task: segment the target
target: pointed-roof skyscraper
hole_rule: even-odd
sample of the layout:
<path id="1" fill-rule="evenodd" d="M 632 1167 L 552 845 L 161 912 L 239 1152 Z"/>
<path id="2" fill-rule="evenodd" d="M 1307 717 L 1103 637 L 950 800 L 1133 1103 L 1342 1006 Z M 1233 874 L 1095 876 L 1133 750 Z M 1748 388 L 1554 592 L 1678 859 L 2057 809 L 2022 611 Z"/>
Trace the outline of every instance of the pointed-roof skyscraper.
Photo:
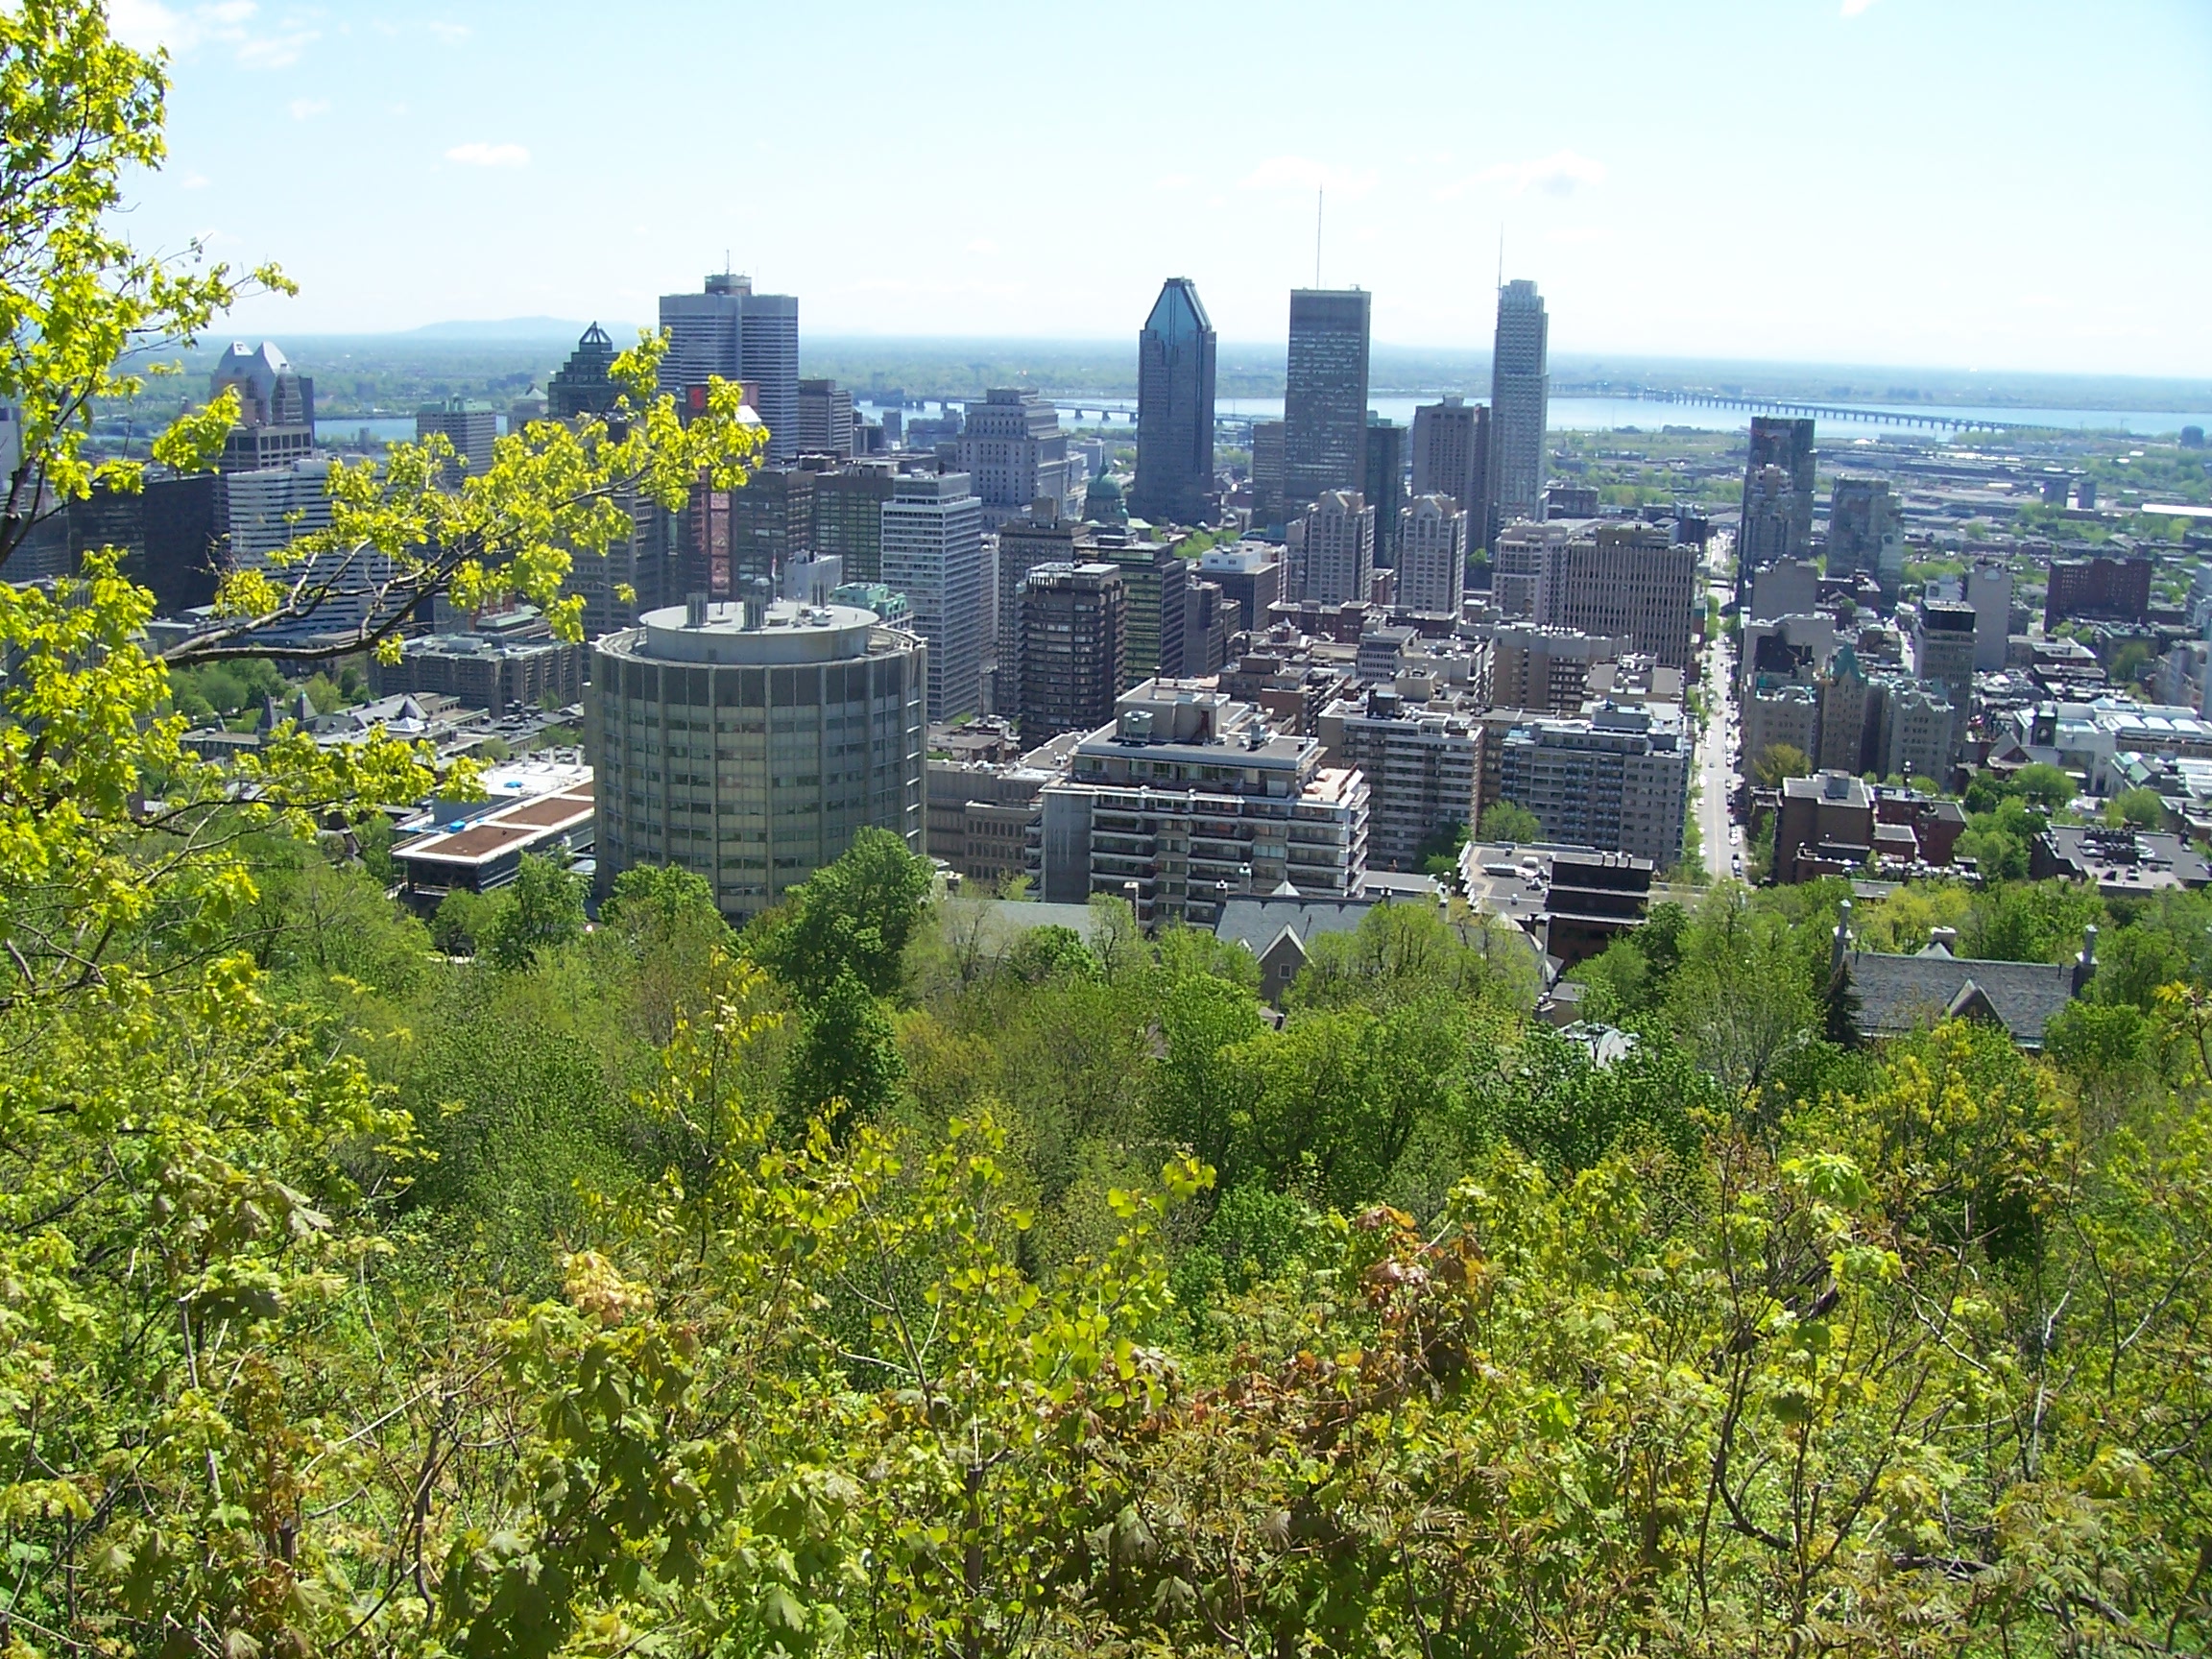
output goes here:
<path id="1" fill-rule="evenodd" d="M 583 415 L 603 416 L 611 412 L 620 392 L 610 373 L 616 352 L 610 337 L 594 320 L 582 336 L 565 366 L 552 376 L 546 392 L 548 417 L 558 420 Z"/>
<path id="2" fill-rule="evenodd" d="M 1209 510 L 1213 485 L 1216 337 L 1194 285 L 1189 277 L 1167 278 L 1141 332 L 1136 479 L 1132 506 L 1145 519 L 1192 524 L 1202 521 Z"/>

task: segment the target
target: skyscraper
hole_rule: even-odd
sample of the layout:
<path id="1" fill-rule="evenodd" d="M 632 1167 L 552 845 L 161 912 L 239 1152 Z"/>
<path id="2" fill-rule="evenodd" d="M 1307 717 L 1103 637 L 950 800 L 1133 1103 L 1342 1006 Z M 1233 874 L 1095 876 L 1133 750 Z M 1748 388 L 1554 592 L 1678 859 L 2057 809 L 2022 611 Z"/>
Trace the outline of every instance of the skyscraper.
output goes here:
<path id="1" fill-rule="evenodd" d="M 416 420 L 418 442 L 442 435 L 452 445 L 454 456 L 445 467 L 445 482 L 448 488 L 458 488 L 463 476 L 480 476 L 490 469 L 497 431 L 497 413 L 489 402 L 453 397 L 419 407 Z"/>
<path id="2" fill-rule="evenodd" d="M 1253 524 L 1267 527 L 1283 525 L 1286 516 L 1285 483 L 1285 422 L 1278 421 L 1254 421 L 1251 427 L 1251 477 Z"/>
<path id="3" fill-rule="evenodd" d="M 1060 428 L 1056 408 L 1033 392 L 1010 388 L 989 389 L 984 399 L 967 404 L 965 424 L 956 442 L 960 469 L 970 477 L 987 524 L 996 525 L 1031 506 L 1037 498 L 1048 495 L 1065 503 L 1070 497 L 1070 466 L 1066 436 Z"/>
<path id="4" fill-rule="evenodd" d="M 1411 493 L 1415 496 L 1437 493 L 1451 496 L 1470 517 L 1470 534 L 1478 545 L 1487 545 L 1487 476 L 1491 429 L 1489 406 L 1466 403 L 1460 396 L 1446 396 L 1440 403 L 1416 406 L 1411 430 Z"/>
<path id="5" fill-rule="evenodd" d="M 881 580 L 882 509 L 894 493 L 894 467 L 889 461 L 867 460 L 852 462 L 817 474 L 813 498 L 812 546 L 817 555 L 840 557 L 847 583 L 872 583 Z"/>
<path id="6" fill-rule="evenodd" d="M 1898 510 L 1887 479 L 1839 475 L 1833 481 L 1827 531 L 1827 574 L 1834 578 L 1863 572 L 1874 575 L 1886 594 L 1893 596 L 1902 577 L 1903 551 Z"/>
<path id="7" fill-rule="evenodd" d="M 1491 523 L 1495 532 L 1521 518 L 1540 519 L 1547 462 L 1545 440 L 1548 412 L 1548 318 L 1535 283 L 1516 278 L 1500 290 L 1494 349 L 1490 456 Z"/>
<path id="8" fill-rule="evenodd" d="M 282 351 L 271 341 L 252 348 L 241 341 L 228 346 L 210 376 L 210 397 L 234 389 L 240 401 L 237 421 L 228 437 L 219 470 L 228 473 L 279 467 L 306 457 L 314 447 L 314 399 L 312 379 L 295 374 Z"/>
<path id="9" fill-rule="evenodd" d="M 1294 518 L 1328 491 L 1362 493 L 1366 485 L 1365 453 L 1369 367 L 1371 296 L 1363 290 L 1312 290 L 1291 291 L 1286 404 L 1283 514 Z"/>
<path id="10" fill-rule="evenodd" d="M 938 722 L 980 711 L 983 643 L 989 609 L 984 589 L 982 503 L 972 493 L 966 473 L 913 473 L 895 478 L 893 497 L 882 505 L 881 581 L 907 598 L 913 609 L 912 631 L 927 642 L 927 719 Z"/>
<path id="11" fill-rule="evenodd" d="M 1126 675 L 1126 603 L 1121 571 L 1110 563 L 1047 563 L 1028 570 L 1022 585 L 1015 629 L 1019 638 L 1018 709 L 1023 740 L 1036 743 L 1068 731 L 1092 731 L 1110 722 Z M 1013 666 L 1001 661 L 1001 673 L 1013 673 Z"/>
<path id="12" fill-rule="evenodd" d="M 1374 566 L 1375 514 L 1358 492 L 1326 491 L 1289 528 L 1286 563 L 1291 574 L 1291 597 L 1325 604 L 1366 603 Z"/>
<path id="13" fill-rule="evenodd" d="M 610 337 L 594 321 L 583 335 L 565 366 L 549 379 L 546 396 L 546 414 L 550 419 L 563 420 L 582 415 L 603 416 L 612 410 L 620 392 L 610 375 L 616 353 Z"/>
<path id="14" fill-rule="evenodd" d="M 1778 561 L 1810 558 L 1815 477 L 1815 422 L 1810 419 L 1753 416 L 1737 545 L 1739 598 L 1746 591 L 1754 571 Z"/>
<path id="15" fill-rule="evenodd" d="M 798 446 L 803 452 L 849 457 L 854 453 L 854 419 L 851 394 L 831 379 L 810 378 L 798 381 Z"/>
<path id="16" fill-rule="evenodd" d="M 1191 281 L 1185 276 L 1166 280 L 1139 337 L 1139 406 L 1134 512 L 1149 520 L 1194 524 L 1205 517 L 1213 486 L 1216 337 Z"/>
<path id="17" fill-rule="evenodd" d="M 1408 429 L 1370 412 L 1366 435 L 1365 480 L 1362 493 L 1376 515 L 1376 568 L 1394 568 L 1398 562 L 1400 514 L 1406 503 L 1406 444 Z"/>
<path id="18" fill-rule="evenodd" d="M 1010 700 L 1021 693 L 1021 625 L 1022 587 L 1029 570 L 1043 565 L 1080 563 L 1092 539 L 1091 529 L 1053 497 L 1039 497 L 1027 517 L 1011 519 L 1001 525 L 998 535 L 996 659 L 999 671 L 999 683 Z"/>
<path id="19" fill-rule="evenodd" d="M 1396 569 L 1396 607 L 1402 611 L 1458 617 L 1463 600 L 1469 516 L 1448 493 L 1420 494 L 1400 513 L 1399 549 Z"/>
<path id="20" fill-rule="evenodd" d="M 716 376 L 732 382 L 753 381 L 758 389 L 757 411 L 770 431 L 769 459 L 788 460 L 798 452 L 798 302 L 795 297 L 755 294 L 748 276 L 727 273 L 709 275 L 701 293 L 661 296 L 659 325 L 671 338 L 661 371 L 661 390 L 675 393 Z"/>

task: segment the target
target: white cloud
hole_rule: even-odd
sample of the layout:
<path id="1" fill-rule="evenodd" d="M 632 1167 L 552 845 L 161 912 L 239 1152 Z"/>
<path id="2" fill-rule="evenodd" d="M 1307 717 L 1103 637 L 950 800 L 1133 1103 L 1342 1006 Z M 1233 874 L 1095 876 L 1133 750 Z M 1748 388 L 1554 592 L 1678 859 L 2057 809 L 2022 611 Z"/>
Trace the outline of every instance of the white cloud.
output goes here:
<path id="1" fill-rule="evenodd" d="M 1310 191 L 1325 190 L 1355 198 L 1368 194 L 1379 180 L 1374 169 L 1359 170 L 1326 164 L 1296 156 L 1279 156 L 1265 159 L 1238 182 L 1241 188 Z"/>
<path id="2" fill-rule="evenodd" d="M 1855 17 L 1863 12 L 1873 4 L 1873 0 L 1841 0 L 1840 15 L 1846 18 Z"/>
<path id="3" fill-rule="evenodd" d="M 299 30 L 278 35 L 247 38 L 237 47 L 236 60 L 241 67 L 257 70 L 272 70 L 291 67 L 298 62 L 306 45 L 320 36 L 317 31 Z"/>
<path id="4" fill-rule="evenodd" d="M 316 116 L 329 112 L 332 107 L 329 100 L 301 98 L 290 101 L 289 112 L 296 121 L 306 121 Z"/>
<path id="5" fill-rule="evenodd" d="M 317 31 L 291 24 L 273 34 L 255 34 L 250 26 L 258 12 L 253 0 L 217 0 L 176 8 L 157 0 L 114 0 L 109 9 L 110 25 L 117 36 L 132 47 L 149 51 L 161 46 L 180 57 L 204 46 L 231 48 L 238 65 L 248 69 L 282 69 L 298 62 L 305 47 L 320 36 Z"/>
<path id="6" fill-rule="evenodd" d="M 987 255 L 995 255 L 1000 252 L 998 244 L 988 238 L 978 238 L 966 243 L 966 251 L 973 253 Z"/>
<path id="7" fill-rule="evenodd" d="M 448 21 L 434 21 L 427 25 L 429 32 L 441 40 L 448 44 L 457 44 L 469 38 L 472 32 L 467 25 Z"/>
<path id="8" fill-rule="evenodd" d="M 1164 175 L 1154 180 L 1153 187 L 1157 191 L 1169 192 L 1188 188 L 1194 182 L 1190 176 L 1177 172 Z"/>
<path id="9" fill-rule="evenodd" d="M 185 176 L 179 182 L 181 189 L 194 190 L 206 187 L 210 181 L 204 175 L 195 172 Z"/>
<path id="10" fill-rule="evenodd" d="M 1511 195 L 1522 195 L 1532 189 L 1551 196 L 1568 196 L 1586 185 L 1599 184 L 1607 175 L 1602 163 L 1573 151 L 1564 149 L 1543 157 L 1522 162 L 1500 162 L 1468 179 L 1444 186 L 1435 193 L 1439 199 L 1452 200 L 1466 193 L 1477 184 L 1503 184 Z"/>
<path id="11" fill-rule="evenodd" d="M 466 165 L 487 167 L 521 167 L 529 162 L 529 150 L 517 143 L 491 143 L 476 141 L 454 146 L 445 152 L 445 158 Z"/>

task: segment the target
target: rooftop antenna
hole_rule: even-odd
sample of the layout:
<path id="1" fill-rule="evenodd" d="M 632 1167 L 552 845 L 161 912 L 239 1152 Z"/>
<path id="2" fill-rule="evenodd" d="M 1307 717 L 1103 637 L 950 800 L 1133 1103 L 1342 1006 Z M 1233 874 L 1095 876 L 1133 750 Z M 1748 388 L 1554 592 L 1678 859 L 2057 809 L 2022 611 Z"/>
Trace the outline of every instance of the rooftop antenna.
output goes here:
<path id="1" fill-rule="evenodd" d="M 1501 293 L 1504 285 L 1503 275 L 1503 229 L 1502 221 L 1499 233 L 1498 278 L 1497 286 Z"/>
<path id="2" fill-rule="evenodd" d="M 1321 286 L 1323 208 L 1326 189 L 1317 186 L 1316 199 L 1316 229 L 1314 288 L 1318 290 Z"/>

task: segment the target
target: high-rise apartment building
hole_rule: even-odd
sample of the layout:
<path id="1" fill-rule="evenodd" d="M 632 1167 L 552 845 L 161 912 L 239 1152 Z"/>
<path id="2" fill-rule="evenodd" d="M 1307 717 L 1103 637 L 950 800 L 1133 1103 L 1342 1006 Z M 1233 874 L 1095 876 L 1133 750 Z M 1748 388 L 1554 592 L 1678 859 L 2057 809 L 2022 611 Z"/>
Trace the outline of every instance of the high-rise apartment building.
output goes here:
<path id="1" fill-rule="evenodd" d="M 563 368 L 552 374 L 546 389 L 546 416 L 557 421 L 583 416 L 604 416 L 613 410 L 621 391 L 612 377 L 612 367 L 617 354 L 610 336 L 595 321 L 589 325 Z"/>
<path id="2" fill-rule="evenodd" d="M 1045 564 L 1029 569 L 1021 587 L 1017 614 L 1019 717 L 1024 741 L 1035 743 L 1068 731 L 1093 731 L 1110 721 L 1124 683 L 1126 664 L 1126 602 L 1120 569 L 1109 563 Z M 1001 659 L 1002 676 L 1010 665 Z"/>
<path id="3" fill-rule="evenodd" d="M 786 463 L 799 452 L 799 345 L 798 300 L 791 296 L 756 294 L 748 276 L 726 273 L 708 276 L 702 293 L 661 296 L 659 324 L 671 339 L 661 368 L 661 390 L 677 393 L 713 377 L 755 384 L 757 412 L 769 430 L 768 459 Z"/>
<path id="4" fill-rule="evenodd" d="M 892 461 L 858 460 L 817 472 L 813 493 L 812 548 L 817 554 L 841 558 L 846 582 L 870 584 L 881 580 L 882 508 L 893 496 L 895 470 Z"/>
<path id="5" fill-rule="evenodd" d="M 1491 524 L 1500 531 L 1519 519 L 1541 519 L 1547 469 L 1546 436 L 1549 394 L 1547 311 L 1534 282 L 1516 278 L 1500 290 L 1495 333 L 1490 445 Z"/>
<path id="6" fill-rule="evenodd" d="M 1136 471 L 1132 504 L 1137 515 L 1151 521 L 1195 524 L 1207 517 L 1214 482 L 1214 428 L 1216 337 L 1191 280 L 1175 276 L 1165 283 L 1139 337 L 1139 403 Z"/>
<path id="7" fill-rule="evenodd" d="M 1903 549 L 1900 511 L 1886 479 L 1839 475 L 1833 481 L 1826 537 L 1827 574 L 1834 579 L 1863 572 L 1874 576 L 1886 596 L 1894 596 L 1902 580 Z"/>
<path id="8" fill-rule="evenodd" d="M 1092 540 L 1092 528 L 1065 510 L 1058 498 L 1046 496 L 1033 503 L 1028 517 L 1010 519 L 1000 526 L 997 540 L 997 627 L 995 649 L 1000 685 L 1006 688 L 1008 702 L 1021 693 L 1021 629 L 1022 587 L 1029 571 L 1041 565 L 1073 564 L 1086 559 Z M 1117 694 L 1127 682 L 1118 681 L 1114 688 Z"/>
<path id="9" fill-rule="evenodd" d="M 1071 505 L 1071 470 L 1067 439 L 1061 430 L 1055 406 L 1028 390 L 1000 388 L 988 390 L 984 401 L 970 401 L 957 445 L 959 469 L 971 478 L 987 524 L 993 526 L 1029 508 L 1038 497 L 1047 495 Z"/>
<path id="10" fill-rule="evenodd" d="M 1666 870 L 1680 860 L 1685 829 L 1691 751 L 1679 709 L 1664 706 L 1605 707 L 1582 720 L 1534 720 L 1510 732 L 1503 743 L 1500 771 L 1501 794 L 1536 815 L 1546 840 L 1630 854 Z"/>
<path id="11" fill-rule="evenodd" d="M 638 627 L 610 635 L 595 646 L 587 705 L 588 743 L 595 763 L 597 890 L 603 900 L 626 868 L 663 864 L 687 869 L 709 881 L 725 917 L 748 921 L 843 854 L 861 828 L 887 828 L 918 854 L 926 852 L 924 814 L 926 648 L 911 635 L 883 627 L 870 612 L 840 606 L 804 608 L 756 599 L 717 605 L 699 600 L 648 613 Z"/>
<path id="12" fill-rule="evenodd" d="M 1378 568 L 1397 567 L 1399 518 L 1407 501 L 1406 477 L 1406 445 L 1407 429 L 1370 412 L 1366 435 L 1366 478 L 1361 492 L 1376 514 L 1376 541 L 1375 562 Z"/>
<path id="13" fill-rule="evenodd" d="M 1411 493 L 1416 496 L 1438 493 L 1450 496 L 1470 515 L 1471 538 L 1477 546 L 1488 546 L 1487 478 L 1491 430 L 1489 406 L 1470 403 L 1453 394 L 1438 403 L 1415 407 L 1410 443 Z"/>
<path id="14" fill-rule="evenodd" d="M 1363 290 L 1292 290 L 1290 301 L 1285 421 L 1284 514 L 1292 519 L 1327 492 L 1363 493 L 1366 483 L 1365 449 L 1369 372 L 1371 296 Z"/>
<path id="15" fill-rule="evenodd" d="M 1539 619 L 1547 550 L 1566 543 L 1588 528 L 1582 521 L 1524 519 L 1500 528 L 1493 543 L 1493 602 L 1505 619 Z"/>
<path id="16" fill-rule="evenodd" d="M 1395 606 L 1402 611 L 1457 618 L 1462 609 L 1471 516 L 1449 493 L 1423 493 L 1399 512 Z"/>
<path id="17" fill-rule="evenodd" d="M 895 479 L 893 496 L 881 509 L 881 581 L 912 604 L 912 631 L 928 643 L 928 719 L 934 724 L 981 711 L 981 678 L 988 610 L 985 583 L 982 508 L 963 472 L 906 474 Z"/>
<path id="18" fill-rule="evenodd" d="M 1332 759 L 1359 770 L 1369 786 L 1368 866 L 1394 871 L 1418 871 L 1425 845 L 1455 826 L 1473 826 L 1478 820 L 1476 802 L 1482 772 L 1483 732 L 1479 721 L 1448 701 L 1407 702 L 1392 687 L 1375 686 L 1359 697 L 1334 700 L 1318 716 L 1317 734 Z"/>
<path id="19" fill-rule="evenodd" d="M 1365 874 L 1370 786 L 1357 768 L 1328 766 L 1316 738 L 1271 732 L 1252 708 L 1200 684 L 1155 679 L 1136 686 L 1118 700 L 1115 720 L 1074 746 L 1069 778 L 1045 789 L 1038 872 L 1045 901 L 1081 903 L 1093 893 L 1131 897 L 1139 923 L 1147 927 L 1178 920 L 1210 926 L 1230 896 L 1272 893 L 1286 882 L 1306 895 L 1345 897 L 1358 890 Z"/>
<path id="20" fill-rule="evenodd" d="M 1654 657 L 1660 663 L 1687 671 L 1693 664 L 1692 619 L 1697 586 L 1695 546 L 1672 543 L 1664 528 L 1595 519 L 1581 522 L 1576 535 L 1562 543 L 1547 546 L 1538 607 L 1540 620 L 1550 626 L 1631 639 L 1634 651 Z"/>
<path id="21" fill-rule="evenodd" d="M 1286 561 L 1290 597 L 1323 604 L 1364 603 L 1369 599 L 1374 566 L 1375 513 L 1358 491 L 1328 490 L 1289 525 Z"/>
<path id="22" fill-rule="evenodd" d="M 854 419 L 852 395 L 830 378 L 805 378 L 797 383 L 797 440 L 799 452 L 851 457 L 854 452 Z"/>
<path id="23" fill-rule="evenodd" d="M 227 349 L 210 375 L 210 398 L 234 389 L 239 402 L 238 418 L 227 439 L 219 469 L 224 473 L 258 470 L 284 466 L 306 457 L 315 446 L 313 379 L 296 374 L 280 349 L 267 340 L 252 348 L 239 340 Z"/>
<path id="24" fill-rule="evenodd" d="M 1768 564 L 1810 557 L 1815 484 L 1815 422 L 1812 419 L 1756 416 L 1752 418 L 1737 549 L 1739 597 L 1747 592 L 1751 575 Z"/>

